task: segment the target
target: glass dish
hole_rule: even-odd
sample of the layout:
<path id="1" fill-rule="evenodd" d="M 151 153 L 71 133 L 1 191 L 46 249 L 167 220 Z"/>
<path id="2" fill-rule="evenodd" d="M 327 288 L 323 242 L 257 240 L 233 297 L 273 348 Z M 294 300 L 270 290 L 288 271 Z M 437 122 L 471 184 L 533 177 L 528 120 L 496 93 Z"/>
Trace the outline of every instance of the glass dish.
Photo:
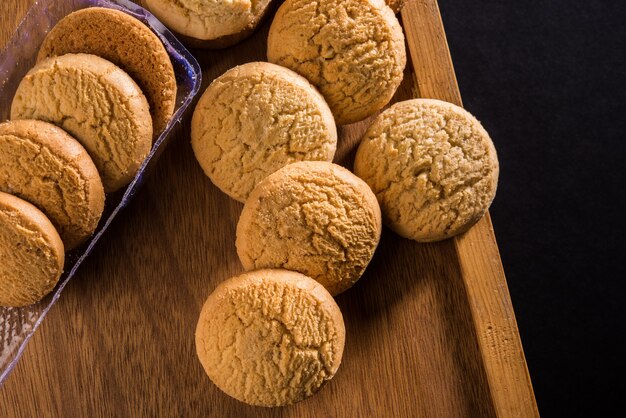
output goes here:
<path id="1" fill-rule="evenodd" d="M 149 26 L 163 42 L 171 58 L 177 79 L 178 91 L 175 113 L 168 125 L 155 142 L 149 154 L 131 183 L 121 191 L 107 195 L 104 214 L 95 233 L 87 243 L 69 253 L 66 257 L 65 271 L 56 288 L 39 303 L 25 308 L 0 308 L 0 386 L 3 383 L 17 362 L 28 342 L 60 295 L 64 288 L 94 247 L 121 209 L 127 206 L 167 143 L 171 132 L 175 125 L 180 123 L 184 113 L 199 90 L 201 82 L 201 70 L 197 61 L 169 31 L 156 18 L 143 8 L 127 0 L 38 0 L 31 8 L 0 55 L 0 120 L 8 120 L 11 102 L 18 85 L 22 78 L 34 65 L 39 47 L 45 36 L 54 25 L 66 15 L 76 10 L 94 6 L 106 7 L 123 11 L 137 18 Z"/>

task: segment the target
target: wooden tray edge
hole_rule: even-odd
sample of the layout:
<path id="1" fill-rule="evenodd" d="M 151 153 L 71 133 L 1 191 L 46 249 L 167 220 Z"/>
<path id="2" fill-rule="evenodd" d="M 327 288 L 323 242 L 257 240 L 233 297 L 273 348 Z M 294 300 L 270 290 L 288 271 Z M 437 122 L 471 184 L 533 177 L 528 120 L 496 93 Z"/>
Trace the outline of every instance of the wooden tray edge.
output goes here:
<path id="1" fill-rule="evenodd" d="M 539 417 L 538 410 L 504 273 L 489 213 L 469 231 L 455 239 L 455 246 L 465 286 L 492 399 L 498 417 Z M 415 73 L 415 82 L 419 97 L 440 99 L 462 106 L 461 97 L 437 1 L 433 0 L 412 0 L 406 5 L 401 14 L 410 56 Z"/>

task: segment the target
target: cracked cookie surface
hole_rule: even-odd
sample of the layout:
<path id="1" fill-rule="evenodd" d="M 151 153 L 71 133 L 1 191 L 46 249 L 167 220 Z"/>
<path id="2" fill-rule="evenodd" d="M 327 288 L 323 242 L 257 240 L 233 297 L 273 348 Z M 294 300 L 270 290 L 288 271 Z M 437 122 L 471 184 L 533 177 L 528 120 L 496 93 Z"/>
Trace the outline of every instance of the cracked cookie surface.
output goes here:
<path id="1" fill-rule="evenodd" d="M 339 125 L 361 121 L 379 110 L 389 102 L 403 78 L 403 72 L 406 62 L 406 55 L 402 28 L 390 8 L 381 0 L 286 0 L 278 11 L 270 29 L 268 41 L 268 60 L 291 69 L 302 75 L 318 88 L 328 103 Z"/>
<path id="2" fill-rule="evenodd" d="M 98 169 L 106 192 L 113 192 L 128 184 L 149 152 L 152 142 L 152 123 L 146 98 L 131 77 L 112 63 L 102 58 L 87 54 L 68 54 L 58 57 L 53 57 L 38 64 L 20 82 L 11 106 L 11 119 L 38 119 L 53 123 L 67 131 L 84 146 Z"/>
<path id="3" fill-rule="evenodd" d="M 168 27 L 181 34 L 200 40 L 212 40 L 237 34 L 255 27 L 267 10 L 272 0 L 232 0 L 228 1 L 220 0 L 143 0 L 144 5 L 158 18 L 164 22 Z"/>
<path id="4" fill-rule="evenodd" d="M 341 312 L 332 297 L 319 283 L 299 273 L 283 270 L 258 270 L 232 278 L 220 284 L 206 301 L 200 315 L 195 336 L 197 354 L 208 376 L 224 393 L 249 404 L 268 407 L 291 404 L 302 400 L 314 394 L 335 375 L 341 362 L 345 340 L 345 328 Z"/>
<path id="5" fill-rule="evenodd" d="M 235 199 L 244 202 L 256 185 L 268 175 L 293 162 L 304 160 L 332 161 L 336 149 L 337 134 L 333 116 L 323 98 L 308 81 L 294 72 L 276 65 L 262 62 L 254 62 L 233 68 L 214 81 L 207 89 L 198 103 L 192 119 L 191 140 L 195 156 L 205 172 L 216 186 Z"/>
<path id="6" fill-rule="evenodd" d="M 40 300 L 52 290 L 58 281 L 63 270 L 64 262 L 64 249 L 62 241 L 53 225 L 39 209 L 27 202 L 15 196 L 0 192 L 0 306 L 11 306 L 16 307 L 30 305 Z"/>
<path id="7" fill-rule="evenodd" d="M 370 261 L 380 240 L 381 228 L 381 214 L 376 198 L 366 183 L 344 168 L 331 163 L 321 162 L 299 162 L 287 166 L 269 176 L 257 186 L 246 202 L 237 227 L 236 247 L 240 259 L 245 269 L 249 270 L 261 268 L 282 268 L 300 272 L 320 282 L 331 294 L 336 295 L 348 289 L 360 278 Z"/>
<path id="8" fill-rule="evenodd" d="M 71 13 L 56 24 L 43 41 L 37 59 L 40 62 L 53 56 L 59 56 L 71 53 L 85 53 L 99 56 L 117 65 L 135 80 L 148 100 L 154 128 L 153 132 L 156 136 L 165 128 L 175 109 L 177 86 L 173 67 L 167 51 L 159 39 L 147 26 L 137 19 L 123 12 L 106 8 L 92 7 Z"/>
<path id="9" fill-rule="evenodd" d="M 86 151 L 78 142 L 63 130 L 46 122 L 31 120 L 16 120 L 0 124 L 0 191 L 16 195 L 40 208 L 57 228 L 67 250 L 71 250 L 90 236 L 96 228 L 104 207 L 104 190 L 96 168 Z"/>
<path id="10" fill-rule="evenodd" d="M 462 108 L 446 102 L 426 99 L 417 99 L 396 104 L 381 114 L 367 131 L 358 149 L 355 161 L 355 173 L 369 184 L 379 200 L 385 223 L 399 234 L 407 238 L 425 242 L 442 240 L 464 232 L 480 219 L 488 209 L 496 193 L 499 169 L 496 151 L 488 134 L 477 120 Z"/>

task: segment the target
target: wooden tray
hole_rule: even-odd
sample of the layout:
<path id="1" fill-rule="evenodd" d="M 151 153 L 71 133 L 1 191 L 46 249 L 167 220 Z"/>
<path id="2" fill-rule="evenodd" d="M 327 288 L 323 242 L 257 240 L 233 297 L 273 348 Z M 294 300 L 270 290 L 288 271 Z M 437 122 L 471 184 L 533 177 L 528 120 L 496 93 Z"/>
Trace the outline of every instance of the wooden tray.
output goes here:
<path id="1" fill-rule="evenodd" d="M 196 162 L 189 143 L 189 114 L 153 174 L 127 211 L 121 215 L 53 309 L 0 392 L 2 416 L 94 416 L 335 417 L 415 416 L 452 417 L 536 417 L 538 412 L 489 215 L 459 239 L 425 245 L 402 239 L 385 228 L 380 247 L 365 275 L 354 288 L 338 297 L 347 326 L 347 343 L 342 364 L 336 377 L 316 396 L 297 405 L 278 409 L 251 408 L 226 396 L 210 383 L 196 358 L 193 335 L 200 308 L 210 292 L 221 281 L 242 271 L 234 247 L 236 223 L 242 206 L 215 189 Z M 461 101 L 436 0 L 414 0 L 401 12 L 410 58 L 403 83 L 393 101 L 419 97 L 437 98 L 460 104 Z M 225 51 L 194 51 L 204 69 L 204 85 L 234 65 L 264 59 L 268 22 L 252 39 Z M 351 168 L 357 142 L 371 121 L 366 121 L 340 129 L 340 147 L 336 162 Z M 33 0 L 10 0 L 0 7 L 1 46 Z"/>

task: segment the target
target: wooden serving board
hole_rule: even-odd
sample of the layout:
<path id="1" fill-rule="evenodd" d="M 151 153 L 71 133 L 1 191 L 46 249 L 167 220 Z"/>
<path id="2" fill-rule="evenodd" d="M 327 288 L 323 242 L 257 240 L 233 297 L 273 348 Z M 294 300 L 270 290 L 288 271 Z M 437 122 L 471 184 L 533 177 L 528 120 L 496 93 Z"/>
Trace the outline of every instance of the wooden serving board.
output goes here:
<path id="1" fill-rule="evenodd" d="M 0 393 L 0 416 L 44 416 L 295 417 L 537 417 L 538 412 L 489 215 L 462 237 L 435 244 L 420 244 L 404 239 L 385 228 L 381 244 L 367 272 L 354 288 L 336 298 L 346 321 L 347 343 L 342 364 L 336 377 L 317 395 L 297 405 L 276 409 L 251 408 L 224 395 L 208 380 L 196 358 L 193 335 L 199 311 L 207 296 L 223 280 L 243 271 L 235 252 L 235 228 L 242 206 L 215 188 L 195 161 L 189 141 L 189 114 L 153 173 L 128 209 L 119 217 L 48 316 Z M 401 14 L 410 56 L 404 79 L 394 101 L 417 97 L 440 98 L 460 105 L 461 101 L 436 0 L 413 0 Z M 268 22 L 251 39 L 225 51 L 194 51 L 204 71 L 204 85 L 234 65 L 264 59 Z M 4 45 L 33 0 L 4 0 L 0 6 L 0 45 Z M 341 128 L 337 162 L 351 168 L 356 144 L 371 120 Z"/>

